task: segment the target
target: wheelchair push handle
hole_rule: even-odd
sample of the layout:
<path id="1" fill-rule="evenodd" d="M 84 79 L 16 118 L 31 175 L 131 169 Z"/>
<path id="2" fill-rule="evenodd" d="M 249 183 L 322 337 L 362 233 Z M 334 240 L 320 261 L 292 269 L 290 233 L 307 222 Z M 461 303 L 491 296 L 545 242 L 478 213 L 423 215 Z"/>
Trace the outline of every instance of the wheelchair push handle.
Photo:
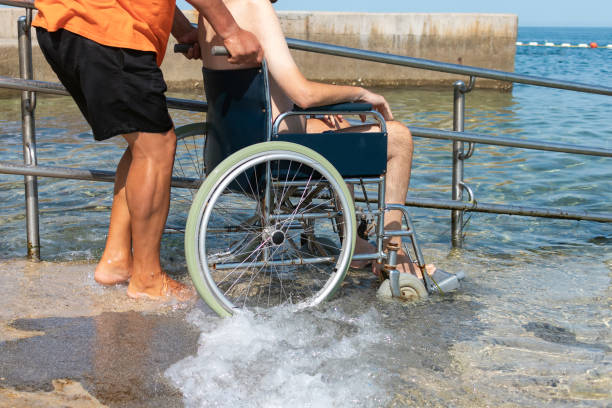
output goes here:
<path id="1" fill-rule="evenodd" d="M 183 43 L 179 43 L 174 45 L 174 53 L 187 53 L 189 49 L 193 46 L 193 44 Z"/>
<path id="2" fill-rule="evenodd" d="M 225 46 L 213 46 L 211 50 L 211 54 L 214 56 L 231 56 L 231 55 L 228 50 Z"/>
<path id="3" fill-rule="evenodd" d="M 211 52 L 213 56 L 230 56 L 230 54 L 226 47 L 222 46 L 213 46 Z M 181 43 L 179 43 L 174 45 L 174 52 L 177 53 L 187 53 L 189 50 L 193 45 L 194 44 Z"/>

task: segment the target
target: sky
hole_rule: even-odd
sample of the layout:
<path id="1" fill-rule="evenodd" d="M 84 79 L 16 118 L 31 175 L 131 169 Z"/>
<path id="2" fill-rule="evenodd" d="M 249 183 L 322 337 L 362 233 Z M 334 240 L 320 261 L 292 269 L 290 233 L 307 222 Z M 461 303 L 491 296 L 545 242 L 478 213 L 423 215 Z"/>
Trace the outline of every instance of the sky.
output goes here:
<path id="1" fill-rule="evenodd" d="M 561 26 L 598 27 L 612 27 L 612 0 L 591 0 L 587 1 L 567 0 L 433 0 L 426 1 L 394 0 L 279 0 L 275 6 L 276 10 L 330 11 L 381 12 L 416 12 L 433 13 L 454 12 L 469 13 L 473 12 L 486 13 L 507 13 L 519 15 L 519 26 Z M 182 0 L 176 0 L 180 8 L 191 8 Z"/>

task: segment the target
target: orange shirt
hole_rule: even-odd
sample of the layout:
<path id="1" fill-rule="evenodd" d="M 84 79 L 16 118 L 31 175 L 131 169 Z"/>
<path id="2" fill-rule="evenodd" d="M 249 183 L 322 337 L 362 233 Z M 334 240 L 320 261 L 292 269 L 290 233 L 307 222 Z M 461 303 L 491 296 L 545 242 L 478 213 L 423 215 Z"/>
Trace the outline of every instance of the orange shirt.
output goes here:
<path id="1" fill-rule="evenodd" d="M 157 64 L 161 65 L 165 52 L 174 17 L 175 5 L 175 0 L 34 0 L 38 13 L 32 25 L 44 28 L 51 33 L 62 28 L 92 40 L 98 43 L 109 46 L 156 52 L 157 56 Z"/>

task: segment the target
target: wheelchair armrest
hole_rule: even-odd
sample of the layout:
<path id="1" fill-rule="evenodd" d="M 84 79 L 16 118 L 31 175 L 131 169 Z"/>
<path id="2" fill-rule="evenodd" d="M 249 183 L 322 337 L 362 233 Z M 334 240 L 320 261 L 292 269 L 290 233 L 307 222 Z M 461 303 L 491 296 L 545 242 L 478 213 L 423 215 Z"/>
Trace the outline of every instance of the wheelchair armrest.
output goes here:
<path id="1" fill-rule="evenodd" d="M 338 104 L 328 105 L 324 106 L 312 107 L 305 109 L 301 108 L 295 104 L 293 110 L 293 111 L 298 112 L 313 112 L 311 113 L 321 112 L 368 112 L 372 110 L 372 105 L 367 103 L 340 103 Z"/>
<path id="2" fill-rule="evenodd" d="M 296 105 L 294 105 L 294 109 L 280 114 L 274 121 L 272 131 L 272 135 L 277 135 L 279 132 L 279 126 L 287 117 L 294 116 L 300 116 L 322 114 L 347 114 L 372 115 L 380 126 L 382 133 L 386 134 L 387 130 L 385 121 L 382 115 L 378 112 L 373 110 L 373 105 L 366 103 L 342 103 L 340 104 L 336 104 L 303 109 Z"/>

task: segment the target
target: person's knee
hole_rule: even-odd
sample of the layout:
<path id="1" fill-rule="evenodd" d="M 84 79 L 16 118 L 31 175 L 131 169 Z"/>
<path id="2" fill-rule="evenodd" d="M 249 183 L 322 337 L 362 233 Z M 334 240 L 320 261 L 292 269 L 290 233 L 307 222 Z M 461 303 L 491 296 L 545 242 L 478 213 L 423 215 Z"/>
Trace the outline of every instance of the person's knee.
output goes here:
<path id="1" fill-rule="evenodd" d="M 388 139 L 388 144 L 390 152 L 400 152 L 403 154 L 412 156 L 414 147 L 412 137 L 410 131 L 403 123 L 395 121 L 387 121 Z"/>
<path id="2" fill-rule="evenodd" d="M 150 160 L 154 161 L 160 165 L 172 165 L 174 158 L 176 147 L 176 136 L 173 130 L 163 133 L 154 133 L 138 132 L 123 136 L 128 142 L 132 156 L 136 160 Z"/>

